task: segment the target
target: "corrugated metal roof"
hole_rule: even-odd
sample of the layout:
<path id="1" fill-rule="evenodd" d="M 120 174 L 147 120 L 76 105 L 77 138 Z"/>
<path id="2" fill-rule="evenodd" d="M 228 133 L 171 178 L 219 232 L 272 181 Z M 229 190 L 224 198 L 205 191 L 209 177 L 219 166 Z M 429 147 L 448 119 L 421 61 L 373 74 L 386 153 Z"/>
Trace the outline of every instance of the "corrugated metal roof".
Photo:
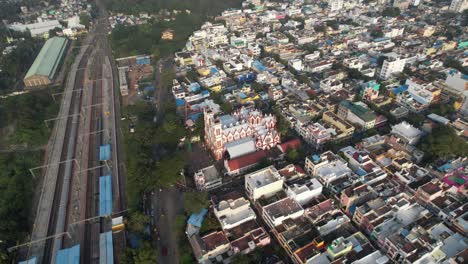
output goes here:
<path id="1" fill-rule="evenodd" d="M 56 263 L 73 264 L 79 264 L 80 262 L 80 246 L 79 244 L 70 248 L 59 250 L 57 253 L 56 259 Z"/>
<path id="2" fill-rule="evenodd" d="M 112 231 L 108 231 L 110 232 L 101 233 L 100 236 L 100 243 L 99 241 L 100 252 L 99 263 L 102 264 L 113 264 L 114 262 L 113 250 Z"/>
<path id="3" fill-rule="evenodd" d="M 102 216 L 111 215 L 112 213 L 112 190 L 111 177 L 112 176 L 109 175 L 105 176 L 101 176 L 99 179 L 99 189 L 100 191 L 99 196 L 99 215 Z"/>
<path id="4" fill-rule="evenodd" d="M 68 39 L 61 37 L 54 37 L 46 41 L 46 42 L 39 53 L 34 62 L 26 74 L 25 79 L 35 75 L 47 76 L 51 81 L 54 76 L 65 50 Z"/>
<path id="5" fill-rule="evenodd" d="M 110 155 L 111 149 L 110 144 L 105 144 L 107 145 L 102 145 L 100 146 L 100 150 L 99 157 L 100 161 L 110 160 Z"/>

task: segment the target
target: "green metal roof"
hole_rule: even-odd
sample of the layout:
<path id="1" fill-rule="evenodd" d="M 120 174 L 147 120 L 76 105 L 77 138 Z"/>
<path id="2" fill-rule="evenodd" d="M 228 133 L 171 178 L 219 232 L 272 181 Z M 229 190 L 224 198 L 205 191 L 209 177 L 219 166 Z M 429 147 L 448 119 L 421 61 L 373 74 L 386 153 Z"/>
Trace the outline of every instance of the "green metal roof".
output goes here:
<path id="1" fill-rule="evenodd" d="M 66 48 L 67 39 L 62 37 L 53 37 L 46 41 L 46 42 L 39 53 L 34 62 L 26 74 L 25 79 L 35 75 L 39 75 L 46 76 L 51 80 L 52 80 L 62 57 Z"/>

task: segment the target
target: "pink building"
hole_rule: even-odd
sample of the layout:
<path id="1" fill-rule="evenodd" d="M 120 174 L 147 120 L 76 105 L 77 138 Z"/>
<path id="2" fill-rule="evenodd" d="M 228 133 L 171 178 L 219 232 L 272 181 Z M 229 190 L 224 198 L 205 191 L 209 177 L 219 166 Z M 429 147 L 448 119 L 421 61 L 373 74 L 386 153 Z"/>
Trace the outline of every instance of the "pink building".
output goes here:
<path id="1" fill-rule="evenodd" d="M 466 192 L 466 191 L 468 184 L 468 176 L 466 172 L 468 169 L 468 167 L 461 167 L 445 175 L 443 179 L 444 183 L 452 187 L 456 187 L 458 192 Z"/>
<path id="2" fill-rule="evenodd" d="M 222 159 L 227 149 L 226 144 L 229 143 L 229 147 L 235 152 L 235 157 L 240 156 L 253 152 L 248 148 L 235 147 L 236 145 L 247 144 L 246 139 L 251 138 L 255 143 L 256 150 L 267 150 L 277 145 L 280 141 L 280 136 L 276 129 L 276 118 L 273 114 L 266 115 L 257 110 L 252 108 L 243 107 L 229 115 L 218 115 L 209 109 L 204 110 L 205 136 L 205 143 L 212 152 L 216 160 Z M 242 154 L 243 149 L 248 149 L 248 152 Z"/>

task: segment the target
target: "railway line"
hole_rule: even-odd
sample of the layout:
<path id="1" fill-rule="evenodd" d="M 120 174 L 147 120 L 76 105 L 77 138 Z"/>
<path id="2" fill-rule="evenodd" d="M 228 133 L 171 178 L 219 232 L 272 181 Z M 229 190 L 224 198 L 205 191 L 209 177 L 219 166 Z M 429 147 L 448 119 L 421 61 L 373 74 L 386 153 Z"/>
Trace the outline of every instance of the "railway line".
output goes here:
<path id="1" fill-rule="evenodd" d="M 70 70 L 59 114 L 50 143 L 45 164 L 44 181 L 31 237 L 31 242 L 27 243 L 28 247 L 27 259 L 36 258 L 37 263 L 60 263 L 58 253 L 80 245 L 73 253 L 79 255 L 81 263 L 99 263 L 103 260 L 114 262 L 113 252 L 109 256 L 109 243 L 107 243 L 107 251 L 102 249 L 102 242 L 111 239 L 110 248 L 121 253 L 125 246 L 125 232 L 118 232 L 113 236 L 111 219 L 122 214 L 126 207 L 123 176 L 120 165 L 121 151 L 118 143 L 119 137 L 120 106 L 119 94 L 115 92 L 118 83 L 114 78 L 116 70 L 106 36 L 107 31 L 106 24 L 97 22 L 94 30 L 87 38 L 87 45 L 82 46 L 80 52 Z M 110 175 L 111 192 L 110 211 L 103 215 L 102 210 L 102 192 L 101 179 L 103 175 Z M 109 144 L 111 151 L 108 159 L 103 161 L 100 157 L 100 147 L 104 144 Z"/>

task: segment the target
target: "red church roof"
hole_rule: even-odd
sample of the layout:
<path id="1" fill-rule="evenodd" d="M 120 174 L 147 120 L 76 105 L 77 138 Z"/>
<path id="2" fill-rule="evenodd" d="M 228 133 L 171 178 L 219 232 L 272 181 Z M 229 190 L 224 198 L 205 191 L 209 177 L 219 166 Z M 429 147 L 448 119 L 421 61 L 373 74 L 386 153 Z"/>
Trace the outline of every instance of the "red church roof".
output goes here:
<path id="1" fill-rule="evenodd" d="M 301 141 L 298 139 L 293 139 L 278 145 L 278 148 L 284 153 L 291 149 L 297 149 L 301 145 Z"/>
<path id="2" fill-rule="evenodd" d="M 262 150 L 259 150 L 259 151 L 248 154 L 228 161 L 228 171 L 233 171 L 258 163 L 264 158 L 266 157 L 266 151 Z"/>

